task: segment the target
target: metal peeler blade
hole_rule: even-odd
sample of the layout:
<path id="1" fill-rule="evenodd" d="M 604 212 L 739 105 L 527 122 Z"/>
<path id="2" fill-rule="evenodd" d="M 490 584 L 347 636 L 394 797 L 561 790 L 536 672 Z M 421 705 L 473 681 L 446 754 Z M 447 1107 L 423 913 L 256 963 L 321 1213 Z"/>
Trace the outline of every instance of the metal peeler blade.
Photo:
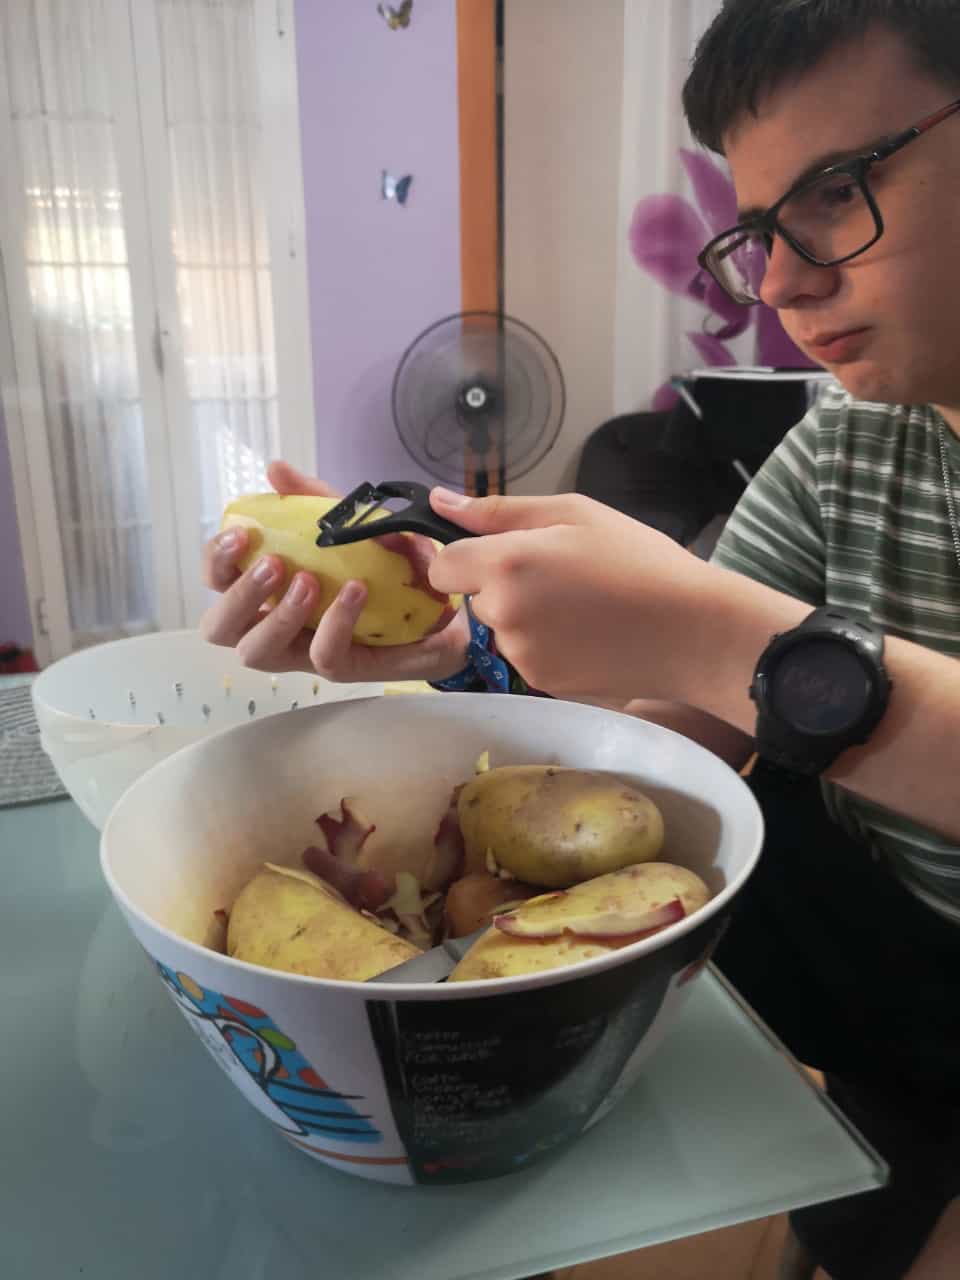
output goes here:
<path id="1" fill-rule="evenodd" d="M 339 546 L 396 532 L 418 533 L 445 543 L 473 536 L 470 532 L 435 514 L 429 504 L 429 488 L 416 482 L 388 481 L 376 485 L 366 482 L 358 486 L 317 522 L 321 531 L 316 540 L 317 545 L 323 547 Z M 408 506 L 374 521 L 365 521 L 366 517 L 390 498 L 406 500 Z"/>

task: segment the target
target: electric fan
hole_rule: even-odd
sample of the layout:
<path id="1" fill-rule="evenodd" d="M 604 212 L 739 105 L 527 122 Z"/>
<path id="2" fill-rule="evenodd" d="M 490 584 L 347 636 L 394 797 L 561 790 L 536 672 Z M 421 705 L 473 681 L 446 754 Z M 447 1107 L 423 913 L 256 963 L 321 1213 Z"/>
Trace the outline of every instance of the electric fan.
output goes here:
<path id="1" fill-rule="evenodd" d="M 410 456 L 433 477 L 479 494 L 505 492 L 506 484 L 527 473 L 543 459 L 557 438 L 565 412 L 565 386 L 559 362 L 547 343 L 528 325 L 500 312 L 468 311 L 444 317 L 426 329 L 408 346 L 397 367 L 392 388 L 392 410 L 397 433 Z"/>

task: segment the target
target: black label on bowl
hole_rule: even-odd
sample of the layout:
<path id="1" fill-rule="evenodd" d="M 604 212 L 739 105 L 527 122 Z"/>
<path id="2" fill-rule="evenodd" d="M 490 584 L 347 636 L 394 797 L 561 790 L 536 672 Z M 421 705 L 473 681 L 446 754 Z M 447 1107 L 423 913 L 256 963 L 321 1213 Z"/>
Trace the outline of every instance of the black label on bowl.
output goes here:
<path id="1" fill-rule="evenodd" d="M 395 1120 L 418 1183 L 448 1183 L 497 1176 L 518 1170 L 577 1136 L 609 1093 L 659 1011 L 672 976 L 698 958 L 716 927 L 712 921 L 670 947 L 605 972 L 540 989 L 442 1002 L 372 1001 L 366 1003 L 373 1035 L 383 1067 Z"/>

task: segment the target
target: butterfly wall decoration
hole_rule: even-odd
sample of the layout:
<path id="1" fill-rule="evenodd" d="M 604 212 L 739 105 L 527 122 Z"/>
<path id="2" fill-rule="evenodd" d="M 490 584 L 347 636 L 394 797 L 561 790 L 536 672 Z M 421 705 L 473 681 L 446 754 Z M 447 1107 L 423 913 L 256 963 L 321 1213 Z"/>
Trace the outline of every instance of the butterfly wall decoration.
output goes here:
<path id="1" fill-rule="evenodd" d="M 394 200 L 401 205 L 405 205 L 414 176 L 408 174 L 400 177 L 394 176 L 382 169 L 381 184 L 382 199 Z"/>
<path id="2" fill-rule="evenodd" d="M 409 27 L 411 13 L 413 5 L 413 0 L 404 0 L 399 6 L 395 6 L 381 3 L 377 5 L 377 11 L 387 24 L 391 30 L 405 29 Z"/>

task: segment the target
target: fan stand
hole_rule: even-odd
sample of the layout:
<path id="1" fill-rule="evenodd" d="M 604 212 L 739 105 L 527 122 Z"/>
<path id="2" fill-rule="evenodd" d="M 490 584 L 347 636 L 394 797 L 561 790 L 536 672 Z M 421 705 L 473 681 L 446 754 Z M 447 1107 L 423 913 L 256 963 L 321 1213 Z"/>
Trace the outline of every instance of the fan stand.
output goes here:
<path id="1" fill-rule="evenodd" d="M 495 391 L 479 381 L 471 381 L 460 388 L 457 397 L 457 417 L 465 433 L 464 464 L 464 487 L 467 494 L 478 497 L 504 493 L 506 488 L 502 432 L 491 427 L 490 420 L 497 408 Z"/>

